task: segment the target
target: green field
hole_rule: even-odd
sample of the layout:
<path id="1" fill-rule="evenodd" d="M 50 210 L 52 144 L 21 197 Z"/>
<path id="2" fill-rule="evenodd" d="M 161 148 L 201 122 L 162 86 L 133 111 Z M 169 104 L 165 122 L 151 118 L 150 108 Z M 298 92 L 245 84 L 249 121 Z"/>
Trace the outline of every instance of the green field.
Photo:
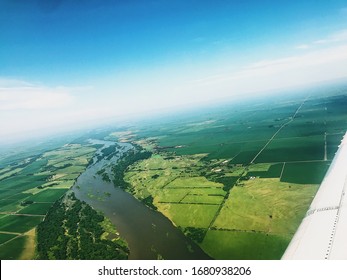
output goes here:
<path id="1" fill-rule="evenodd" d="M 22 214 L 26 214 L 41 215 L 45 215 L 48 211 L 48 210 L 52 205 L 52 203 L 34 203 L 24 208 L 17 213 Z"/>
<path id="2" fill-rule="evenodd" d="M 281 181 L 285 182 L 301 184 L 319 184 L 323 180 L 324 176 L 328 169 L 330 165 L 329 160 L 324 162 L 309 162 L 291 163 L 287 163 L 285 166 L 282 177 L 281 176 Z"/>
<path id="3" fill-rule="evenodd" d="M 176 225 L 183 227 L 207 228 L 210 224 L 215 215 L 218 211 L 219 205 L 190 204 L 170 204 L 162 203 L 160 206 L 160 211 L 170 218 L 174 223 Z"/>
<path id="4" fill-rule="evenodd" d="M 7 158 L 0 163 L 5 167 L 0 172 L 0 212 L 7 214 L 1 217 L 0 231 L 2 231 L 0 245 L 1 259 L 32 258 L 35 250 L 35 233 L 33 230 L 43 219 L 51 205 L 67 191 L 73 184 L 75 180 L 87 165 L 89 160 L 95 151 L 95 147 L 85 146 L 78 144 L 67 144 L 49 151 L 40 150 L 39 154 L 31 154 L 28 152 L 21 152 L 17 156 L 13 155 L 12 158 Z M 15 237 L 10 233 L 25 233 L 26 235 L 14 239 L 9 242 L 6 242 L 8 238 Z M 51 146 L 47 143 L 47 150 Z"/>
<path id="5" fill-rule="evenodd" d="M 222 186 L 224 185 L 208 181 L 206 178 L 202 177 L 196 177 L 188 178 L 190 177 L 186 178 L 177 178 L 169 183 L 166 187 L 167 188 L 218 188 L 216 189 L 224 187 Z"/>
<path id="6" fill-rule="evenodd" d="M 36 226 L 38 223 L 42 221 L 43 217 L 31 216 L 10 215 L 1 219 L 0 231 L 7 232 L 23 233 L 28 231 Z"/>
<path id="7" fill-rule="evenodd" d="M 321 134 L 317 136 L 313 136 L 293 138 L 286 138 L 274 139 L 266 148 L 260 155 L 255 162 L 282 162 L 295 161 L 318 160 L 323 160 L 324 156 L 324 138 Z"/>
<path id="8" fill-rule="evenodd" d="M 18 235 L 11 234 L 8 234 L 0 233 L 0 245 L 12 239 Z"/>
<path id="9" fill-rule="evenodd" d="M 240 186 L 235 187 L 231 190 L 230 194 L 213 225 L 214 228 L 221 229 L 240 230 L 251 231 L 253 230 L 261 232 L 286 236 L 294 234 L 306 212 L 309 204 L 317 190 L 317 185 L 304 185 L 284 183 L 276 179 L 255 179 L 246 181 Z"/>
<path id="10" fill-rule="evenodd" d="M 279 178 L 281 175 L 282 170 L 284 166 L 283 162 L 279 164 L 260 164 L 252 166 L 248 169 L 247 176 L 251 176 L 263 178 Z M 261 166 L 265 166 L 265 170 L 264 168 L 260 168 Z"/>
<path id="11" fill-rule="evenodd" d="M 0 259 L 3 260 L 15 260 L 19 259 L 23 251 L 28 238 L 27 236 L 21 236 L 17 238 L 16 238 L 9 242 L 0 246 Z"/>
<path id="12" fill-rule="evenodd" d="M 201 246 L 206 252 L 212 256 L 218 256 L 218 259 L 227 260 L 231 259 L 248 260 L 267 260 L 280 259 L 290 240 L 291 239 L 269 234 L 248 232 L 227 231 L 215 230 L 209 230 Z"/>
<path id="13" fill-rule="evenodd" d="M 66 191 L 65 189 L 46 189 L 48 190 L 44 190 L 30 197 L 30 201 L 31 200 L 35 202 L 53 202 L 60 198 Z"/>

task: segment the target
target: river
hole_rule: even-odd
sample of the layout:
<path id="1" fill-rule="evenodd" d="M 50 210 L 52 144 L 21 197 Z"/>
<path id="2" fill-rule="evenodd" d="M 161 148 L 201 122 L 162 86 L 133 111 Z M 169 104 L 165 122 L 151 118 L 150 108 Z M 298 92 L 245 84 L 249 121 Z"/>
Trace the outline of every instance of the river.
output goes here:
<path id="1" fill-rule="evenodd" d="M 210 259 L 210 257 L 201 250 L 202 249 L 189 239 L 178 229 L 174 226 L 170 220 L 160 213 L 149 208 L 135 198 L 130 194 L 118 187 L 114 187 L 113 183 L 106 182 L 102 180 L 101 176 L 95 173 L 104 167 L 109 175 L 111 172 L 111 164 L 115 165 L 125 152 L 134 147 L 128 143 L 117 143 L 118 147 L 118 154 L 109 160 L 103 159 L 97 162 L 97 155 L 100 155 L 102 149 L 115 144 L 114 142 L 98 140 L 90 140 L 91 143 L 105 145 L 96 152 L 93 162 L 78 178 L 73 188 L 73 190 L 77 198 L 84 201 L 90 205 L 95 209 L 104 213 L 116 227 L 122 238 L 126 240 L 129 246 L 130 252 L 129 259 L 137 260 L 142 259 L 171 259 L 175 260 L 194 259 Z"/>

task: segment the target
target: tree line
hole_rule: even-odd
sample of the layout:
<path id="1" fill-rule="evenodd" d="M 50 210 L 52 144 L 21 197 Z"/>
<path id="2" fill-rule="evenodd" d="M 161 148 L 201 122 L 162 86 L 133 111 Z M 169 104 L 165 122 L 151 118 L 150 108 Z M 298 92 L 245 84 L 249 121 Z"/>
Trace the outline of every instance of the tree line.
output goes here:
<path id="1" fill-rule="evenodd" d="M 125 242 L 122 239 L 114 240 L 105 239 L 101 237 L 105 231 L 101 224 L 104 220 L 104 216 L 100 214 L 87 204 L 77 199 L 73 193 L 57 201 L 50 209 L 44 221 L 37 226 L 37 259 L 55 259 L 59 260 L 72 259 L 83 259 L 87 260 L 106 259 L 128 259 L 129 250 Z"/>

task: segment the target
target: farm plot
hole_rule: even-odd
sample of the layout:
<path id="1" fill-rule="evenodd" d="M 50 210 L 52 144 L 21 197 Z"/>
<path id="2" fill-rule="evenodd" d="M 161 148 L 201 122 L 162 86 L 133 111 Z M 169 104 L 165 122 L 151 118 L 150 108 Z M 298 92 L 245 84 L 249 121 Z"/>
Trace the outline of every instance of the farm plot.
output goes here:
<path id="1" fill-rule="evenodd" d="M 232 259 L 239 260 L 267 260 L 280 259 L 282 256 L 284 251 L 289 244 L 290 238 L 271 234 L 256 232 L 228 231 L 224 230 L 208 230 L 206 235 L 201 245 L 202 248 L 211 256 L 217 259 L 228 260 Z"/>
<path id="2" fill-rule="evenodd" d="M 330 165 L 330 161 L 323 161 L 319 162 L 309 162 L 287 163 L 285 166 L 281 180 L 283 182 L 293 183 L 300 184 L 320 184 L 322 181 Z"/>
<path id="3" fill-rule="evenodd" d="M 257 164 L 250 166 L 250 167 L 247 173 L 247 176 L 251 176 L 263 178 L 279 178 L 281 174 L 283 167 L 284 164 L 282 163 L 278 164 Z M 265 165 L 265 169 L 264 167 Z"/>
<path id="4" fill-rule="evenodd" d="M 28 236 L 21 236 L 16 238 L 5 244 L 0 245 L 0 259 L 3 260 L 15 260 L 19 259 L 25 247 L 26 241 L 27 243 Z"/>
<path id="5" fill-rule="evenodd" d="M 30 197 L 30 200 L 36 202 L 53 202 L 60 198 L 66 191 L 66 189 L 46 189 L 48 190 L 44 190 Z"/>
<path id="6" fill-rule="evenodd" d="M 162 203 L 159 208 L 161 212 L 172 220 L 175 225 L 182 227 L 186 227 L 207 228 L 213 219 L 219 208 L 219 205 L 214 205 L 192 204 L 170 204 Z"/>
<path id="7" fill-rule="evenodd" d="M 257 163 L 266 162 L 277 162 L 300 161 L 319 160 L 323 160 L 324 156 L 324 135 L 320 136 L 303 137 L 295 138 L 290 138 L 274 139 L 262 152 L 257 158 L 255 162 Z"/>
<path id="8" fill-rule="evenodd" d="M 26 214 L 41 215 L 45 215 L 48 211 L 49 209 L 52 205 L 52 203 L 34 203 L 26 207 L 19 211 L 17 212 L 20 214 Z"/>
<path id="9" fill-rule="evenodd" d="M 0 245 L 16 237 L 18 235 L 10 234 L 0 233 Z"/>
<path id="10" fill-rule="evenodd" d="M 219 214 L 216 220 L 212 226 L 217 229 L 224 229 L 250 231 L 257 231 L 281 235 L 294 234 L 304 215 L 318 187 L 317 185 L 304 185 L 292 184 L 281 182 L 277 179 L 256 179 L 252 180 L 244 181 L 243 186 L 234 187 Z"/>
<path id="11" fill-rule="evenodd" d="M 33 216 L 25 216 L 13 215 L 9 215 L 1 219 L 0 231 L 10 232 L 23 233 L 28 231 L 34 227 L 40 222 L 41 222 L 43 217 Z"/>

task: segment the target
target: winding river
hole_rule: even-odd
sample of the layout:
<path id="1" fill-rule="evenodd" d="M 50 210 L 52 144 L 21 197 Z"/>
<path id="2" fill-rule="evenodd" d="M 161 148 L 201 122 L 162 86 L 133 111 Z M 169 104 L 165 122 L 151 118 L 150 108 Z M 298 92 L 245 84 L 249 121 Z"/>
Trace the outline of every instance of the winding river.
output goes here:
<path id="1" fill-rule="evenodd" d="M 118 153 L 109 160 L 103 159 L 97 162 L 97 155 L 101 155 L 101 149 L 115 144 L 114 142 L 98 140 L 93 140 L 89 140 L 93 144 L 103 145 L 96 153 L 92 164 L 79 176 L 73 188 L 77 198 L 84 201 L 90 205 L 95 209 L 104 213 L 116 227 L 122 237 L 127 241 L 130 251 L 129 259 L 137 260 L 140 259 L 178 259 L 182 260 L 187 259 L 211 259 L 200 248 L 172 224 L 170 220 L 160 213 L 149 208 L 128 193 L 110 183 L 103 181 L 100 175 L 95 174 L 103 167 L 109 175 L 111 172 L 111 164 L 115 165 L 125 152 L 133 148 L 132 144 L 126 143 L 117 143 L 118 147 Z"/>

